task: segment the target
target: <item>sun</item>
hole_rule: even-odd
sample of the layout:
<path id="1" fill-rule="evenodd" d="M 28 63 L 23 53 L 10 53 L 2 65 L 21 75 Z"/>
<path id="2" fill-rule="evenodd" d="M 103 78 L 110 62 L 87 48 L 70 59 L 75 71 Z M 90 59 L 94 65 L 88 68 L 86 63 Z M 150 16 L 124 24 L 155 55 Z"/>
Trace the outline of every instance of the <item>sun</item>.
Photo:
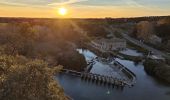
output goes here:
<path id="1" fill-rule="evenodd" d="M 67 14 L 67 9 L 63 7 L 62 7 L 58 9 L 58 14 L 63 16 Z"/>

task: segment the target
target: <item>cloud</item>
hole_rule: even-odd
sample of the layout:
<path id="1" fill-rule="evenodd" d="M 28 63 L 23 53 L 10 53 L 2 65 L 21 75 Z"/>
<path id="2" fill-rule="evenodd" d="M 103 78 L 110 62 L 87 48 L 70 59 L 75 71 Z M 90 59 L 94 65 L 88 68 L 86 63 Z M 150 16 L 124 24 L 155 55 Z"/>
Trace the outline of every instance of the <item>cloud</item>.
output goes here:
<path id="1" fill-rule="evenodd" d="M 145 8 L 145 5 L 140 4 L 138 1 L 134 0 L 124 0 L 128 6 L 132 7 L 136 7 Z"/>
<path id="2" fill-rule="evenodd" d="M 170 9 L 169 4 L 170 6 L 170 0 L 0 0 L 0 5 L 17 6 L 22 6 L 26 7 L 24 6 L 31 7 L 47 7 L 52 8 L 59 5 L 65 5 L 82 6 L 87 6 L 98 7 L 96 6 L 101 7 L 106 7 L 110 6 L 115 7 L 128 7 L 141 8 L 150 9 L 157 8 L 162 9 L 160 8 L 164 9 L 167 8 L 165 9 Z"/>
<path id="3" fill-rule="evenodd" d="M 39 7 L 42 6 L 50 6 L 63 5 L 67 5 L 80 2 L 84 1 L 88 1 L 86 0 L 0 0 L 0 4 L 3 5 L 18 6 L 35 6 Z"/>
<path id="4" fill-rule="evenodd" d="M 138 1 L 140 0 L 84 0 L 81 2 L 76 2 L 75 5 L 79 5 L 92 6 L 106 6 L 104 7 L 109 6 L 114 6 L 119 7 L 117 6 L 122 7 L 127 7 L 125 6 L 134 7 L 144 7 L 144 5 L 143 5 L 139 2 Z"/>
<path id="5" fill-rule="evenodd" d="M 26 6 L 37 7 L 46 6 L 46 3 L 48 2 L 45 2 L 42 0 L 29 1 L 27 0 L 28 1 L 24 0 L 0 0 L 0 5 L 4 5 L 13 6 Z"/>
<path id="6" fill-rule="evenodd" d="M 58 5 L 67 5 L 76 3 L 85 1 L 89 1 L 87 0 L 67 0 L 63 2 L 51 3 L 47 5 L 55 5 L 53 6 Z"/>
<path id="7" fill-rule="evenodd" d="M 85 5 L 90 6 L 119 6 L 124 4 L 123 0 L 83 0 L 85 1 L 74 3 L 77 5 L 84 5 L 87 6 Z"/>

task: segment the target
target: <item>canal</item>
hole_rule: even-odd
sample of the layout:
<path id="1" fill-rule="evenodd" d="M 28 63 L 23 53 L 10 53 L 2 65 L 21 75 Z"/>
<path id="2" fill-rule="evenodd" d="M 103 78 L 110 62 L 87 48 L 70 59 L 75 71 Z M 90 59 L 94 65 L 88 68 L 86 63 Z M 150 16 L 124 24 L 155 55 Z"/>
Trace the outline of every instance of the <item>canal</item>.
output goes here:
<path id="1" fill-rule="evenodd" d="M 119 62 L 125 66 L 129 69 L 134 73 L 136 74 L 137 81 L 134 87 L 130 88 L 127 87 L 123 89 L 123 90 L 111 87 L 112 86 L 94 84 L 90 82 L 87 82 L 82 80 L 78 77 L 74 76 L 71 76 L 67 74 L 59 74 L 55 77 L 59 82 L 64 89 L 65 93 L 67 94 L 75 100 L 169 100 L 170 98 L 170 86 L 167 85 L 157 80 L 146 74 L 143 64 L 136 64 L 132 61 L 124 60 L 117 58 L 115 60 Z M 99 74 L 115 76 L 119 78 L 123 78 L 122 77 L 126 79 L 126 76 L 119 72 L 120 71 L 116 68 L 110 68 L 109 64 L 101 63 L 103 62 L 96 61 L 96 62 L 90 72 Z M 88 50 L 84 50 L 78 49 L 79 53 L 83 54 L 85 57 L 87 61 L 97 57 L 94 53 Z"/>

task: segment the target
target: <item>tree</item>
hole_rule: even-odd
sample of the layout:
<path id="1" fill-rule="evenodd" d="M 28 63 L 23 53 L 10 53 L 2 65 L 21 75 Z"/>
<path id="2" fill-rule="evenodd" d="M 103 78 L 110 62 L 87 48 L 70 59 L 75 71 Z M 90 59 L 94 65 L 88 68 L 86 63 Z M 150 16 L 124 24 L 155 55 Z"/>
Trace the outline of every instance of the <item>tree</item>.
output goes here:
<path id="1" fill-rule="evenodd" d="M 60 87 L 56 81 L 53 77 L 54 73 L 59 70 L 58 67 L 50 68 L 49 68 L 47 63 L 41 60 L 29 60 L 22 56 L 18 56 L 14 57 L 14 56 L 1 55 L 0 58 L 0 100 L 67 100 L 66 96 L 65 96 L 63 91 Z"/>

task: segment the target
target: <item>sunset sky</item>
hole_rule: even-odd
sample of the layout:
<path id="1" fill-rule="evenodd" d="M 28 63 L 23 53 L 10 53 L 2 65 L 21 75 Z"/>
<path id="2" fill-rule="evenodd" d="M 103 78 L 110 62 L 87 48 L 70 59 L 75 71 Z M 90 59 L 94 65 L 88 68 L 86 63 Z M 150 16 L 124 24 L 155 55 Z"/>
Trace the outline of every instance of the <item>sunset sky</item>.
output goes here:
<path id="1" fill-rule="evenodd" d="M 170 15 L 170 0 L 0 0 L 0 16 L 3 17 L 41 17 L 55 18 L 59 17 L 74 18 L 94 18 L 113 17 L 125 17 L 144 16 L 167 15 Z M 57 11 L 60 7 L 64 7 L 68 10 L 68 14 L 64 16 L 62 16 L 57 13 L 59 11 Z"/>

